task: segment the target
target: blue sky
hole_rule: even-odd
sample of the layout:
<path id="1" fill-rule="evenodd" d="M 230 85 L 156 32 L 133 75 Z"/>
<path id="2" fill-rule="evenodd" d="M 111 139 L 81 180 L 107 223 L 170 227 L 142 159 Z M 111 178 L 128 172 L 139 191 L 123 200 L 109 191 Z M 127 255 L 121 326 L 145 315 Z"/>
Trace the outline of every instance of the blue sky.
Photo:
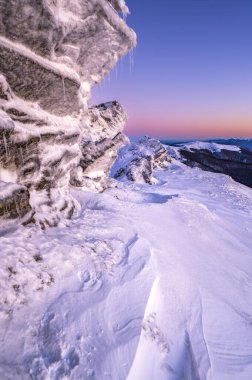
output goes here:
<path id="1" fill-rule="evenodd" d="M 147 134 L 160 137 L 218 137 L 241 136 L 252 137 L 252 1 L 244 0 L 160 0 L 150 1 L 131 0 L 127 1 L 131 13 L 126 22 L 137 32 L 138 44 L 133 54 L 135 62 L 131 68 L 130 57 L 125 57 L 107 79 L 94 91 L 93 102 L 97 103 L 108 100 L 118 99 L 125 108 L 129 116 L 126 132 L 131 135 Z"/>

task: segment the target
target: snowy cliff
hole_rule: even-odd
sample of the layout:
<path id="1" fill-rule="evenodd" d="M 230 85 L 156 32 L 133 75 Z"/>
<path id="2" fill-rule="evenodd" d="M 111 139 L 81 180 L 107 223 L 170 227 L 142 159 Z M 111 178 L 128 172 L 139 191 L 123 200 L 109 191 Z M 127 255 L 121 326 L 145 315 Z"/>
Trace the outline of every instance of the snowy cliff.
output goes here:
<path id="1" fill-rule="evenodd" d="M 0 0 L 0 181 L 25 186 L 29 193 L 31 205 L 36 217 L 30 220 L 39 220 L 42 226 L 57 224 L 62 214 L 68 218 L 72 215 L 75 203 L 69 192 L 69 183 L 87 188 L 93 187 L 98 190 L 104 188 L 105 179 L 116 156 L 116 151 L 125 141 L 121 133 L 127 117 L 119 104 L 111 102 L 106 107 L 110 118 L 106 119 L 100 107 L 88 109 L 88 99 L 93 85 L 102 81 L 106 75 L 116 64 L 119 58 L 126 54 L 136 43 L 136 36 L 119 14 L 127 14 L 128 10 L 123 0 L 112 1 L 102 0 L 81 1 L 17 0 Z M 92 144 L 99 147 L 96 159 L 87 160 L 88 151 Z M 103 175 L 94 175 L 97 157 L 104 157 L 105 163 L 97 162 L 97 172 L 103 171 Z M 93 167 L 88 171 L 89 163 Z"/>

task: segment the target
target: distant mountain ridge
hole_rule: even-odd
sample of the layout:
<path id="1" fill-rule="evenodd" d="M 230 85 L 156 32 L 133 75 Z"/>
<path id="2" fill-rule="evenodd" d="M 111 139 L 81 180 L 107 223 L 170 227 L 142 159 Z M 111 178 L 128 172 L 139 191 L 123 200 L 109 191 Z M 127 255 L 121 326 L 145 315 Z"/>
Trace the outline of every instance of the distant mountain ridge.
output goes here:
<path id="1" fill-rule="evenodd" d="M 230 176 L 236 181 L 247 186 L 252 187 L 252 140 L 245 140 L 231 139 L 229 140 L 198 141 L 187 143 L 174 144 L 173 148 L 177 158 L 178 154 L 182 162 L 191 167 L 197 167 L 203 170 L 212 172 L 225 174 Z"/>
<path id="2" fill-rule="evenodd" d="M 221 144 L 229 145 L 233 145 L 246 148 L 252 150 L 252 138 L 234 138 L 226 139 L 222 138 L 224 139 L 213 139 L 203 140 L 205 139 L 200 140 L 196 139 L 199 141 L 206 142 L 211 142 Z M 161 142 L 166 145 L 170 145 L 175 146 L 186 143 L 196 141 L 196 140 L 177 140 L 160 139 Z"/>

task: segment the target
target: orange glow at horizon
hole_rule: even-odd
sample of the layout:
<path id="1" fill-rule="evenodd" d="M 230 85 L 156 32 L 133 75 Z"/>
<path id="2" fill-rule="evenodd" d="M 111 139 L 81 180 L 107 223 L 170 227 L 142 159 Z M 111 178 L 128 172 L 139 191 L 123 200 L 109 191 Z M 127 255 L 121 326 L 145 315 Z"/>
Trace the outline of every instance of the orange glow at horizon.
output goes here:
<path id="1" fill-rule="evenodd" d="M 124 131 L 129 135 L 149 135 L 159 137 L 191 138 L 214 138 L 239 137 L 252 138 L 252 119 L 249 120 L 245 120 L 241 118 L 227 120 L 211 120 L 207 121 L 198 119 L 192 120 L 161 120 L 142 120 L 130 118 Z"/>

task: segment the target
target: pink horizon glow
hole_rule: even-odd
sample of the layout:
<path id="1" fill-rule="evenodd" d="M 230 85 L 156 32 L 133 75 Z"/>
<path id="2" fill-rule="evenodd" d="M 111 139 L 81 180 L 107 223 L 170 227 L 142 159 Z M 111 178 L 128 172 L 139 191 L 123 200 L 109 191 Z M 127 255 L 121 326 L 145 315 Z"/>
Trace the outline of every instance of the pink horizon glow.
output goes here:
<path id="1" fill-rule="evenodd" d="M 159 137 L 184 138 L 220 138 L 237 137 L 252 138 L 252 120 L 242 120 L 244 119 L 236 120 L 213 120 L 209 121 L 203 120 L 186 121 L 182 120 L 150 120 L 152 119 L 145 120 L 141 120 L 131 117 L 128 122 L 125 129 L 126 134 L 135 136 L 142 135 L 147 135 Z"/>

